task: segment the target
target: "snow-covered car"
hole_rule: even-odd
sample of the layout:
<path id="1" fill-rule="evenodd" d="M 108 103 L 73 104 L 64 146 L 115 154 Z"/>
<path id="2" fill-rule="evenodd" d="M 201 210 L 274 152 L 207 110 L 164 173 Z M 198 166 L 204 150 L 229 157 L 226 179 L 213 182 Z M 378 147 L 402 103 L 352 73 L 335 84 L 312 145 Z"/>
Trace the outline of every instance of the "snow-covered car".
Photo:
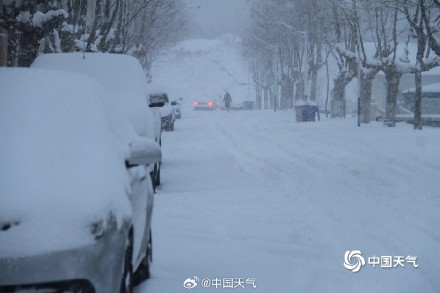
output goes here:
<path id="1" fill-rule="evenodd" d="M 59 53 L 40 55 L 32 64 L 32 68 L 52 69 L 83 74 L 97 81 L 107 92 L 105 96 L 99 96 L 101 100 L 109 121 L 120 145 L 126 146 L 135 136 L 156 140 L 154 115 L 150 108 L 145 106 L 145 98 L 147 94 L 147 80 L 144 72 L 137 59 L 131 56 L 119 54 L 81 53 Z M 134 250 L 139 249 L 140 254 L 133 259 L 133 266 L 136 279 L 145 279 L 148 275 L 148 270 L 143 269 L 149 266 L 148 262 L 150 251 L 146 246 L 146 242 L 151 244 L 151 237 L 147 235 L 150 228 L 150 223 L 152 208 L 146 209 L 146 207 L 139 204 L 134 206 L 133 215 L 136 219 L 135 222 L 139 224 L 139 228 L 134 230 L 134 239 L 140 243 L 135 242 Z M 159 170 L 159 161 L 146 165 L 146 169 L 150 174 L 154 189 Z M 145 197 L 150 197 L 149 184 L 145 183 L 141 190 Z M 72 82 L 73 87 L 81 86 Z M 144 182 L 150 182 L 150 180 L 144 180 Z"/>
<path id="2" fill-rule="evenodd" d="M 214 102 L 210 100 L 196 100 L 198 101 L 194 101 L 193 106 L 194 104 L 194 110 L 214 110 L 216 106 Z"/>
<path id="3" fill-rule="evenodd" d="M 111 92 L 111 96 L 105 97 L 105 105 L 111 113 L 116 112 L 121 113 L 126 116 L 138 135 L 148 137 L 160 143 L 160 131 L 158 132 L 156 126 L 155 116 L 153 112 L 150 108 L 145 106 L 145 99 L 148 95 L 146 86 L 147 80 L 144 72 L 137 59 L 128 55 L 116 54 L 88 53 L 62 53 L 58 54 L 47 54 L 41 55 L 33 62 L 32 67 L 37 68 L 53 69 L 80 73 L 85 74 L 97 80 L 107 89 Z M 153 164 L 148 167 L 155 189 L 159 176 L 159 171 L 158 164 Z M 118 135 L 123 139 L 126 140 L 127 133 L 123 131 L 118 131 Z"/>
<path id="4" fill-rule="evenodd" d="M 175 115 L 172 107 L 169 101 L 168 95 L 164 92 L 152 92 L 150 95 L 149 106 L 159 108 L 160 116 L 161 114 L 161 119 L 162 129 L 165 130 L 170 131 L 174 131 Z"/>
<path id="5" fill-rule="evenodd" d="M 160 147 L 151 139 L 138 136 L 124 117 L 118 115 L 119 123 L 111 123 L 102 97 L 110 94 L 97 81 L 80 74 L 38 69 L 10 68 L 0 68 L 0 86 L 2 94 L 0 101 L 0 212 L 0 292 L 85 292 L 108 293 L 131 292 L 134 279 L 133 270 L 137 270 L 139 276 L 145 276 L 151 256 L 151 238 L 150 229 L 153 194 L 150 178 L 147 174 L 145 164 L 152 164 L 161 158 Z M 116 124 L 125 129 L 130 139 L 123 145 L 114 128 Z"/>
<path id="6" fill-rule="evenodd" d="M 176 119 L 181 119 L 181 107 L 180 103 L 176 101 L 172 101 L 171 103 L 172 109 L 173 107 L 174 114 Z"/>

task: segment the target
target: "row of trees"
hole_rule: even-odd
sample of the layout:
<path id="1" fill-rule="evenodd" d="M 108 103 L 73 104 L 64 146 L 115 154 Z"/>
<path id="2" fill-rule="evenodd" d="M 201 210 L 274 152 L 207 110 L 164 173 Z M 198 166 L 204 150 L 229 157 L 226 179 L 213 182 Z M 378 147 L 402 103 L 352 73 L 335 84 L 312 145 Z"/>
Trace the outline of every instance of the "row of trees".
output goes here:
<path id="1" fill-rule="evenodd" d="M 387 84 L 386 109 L 386 123 L 390 126 L 395 126 L 396 119 L 398 86 L 402 75 L 409 73 L 414 74 L 416 89 L 416 107 L 414 128 L 422 129 L 421 114 L 421 73 L 439 65 L 440 42 L 435 36 L 440 26 L 440 2 L 435 0 L 255 0 L 250 2 L 252 24 L 245 40 L 246 51 L 257 93 L 257 106 L 291 108 L 294 100 L 300 99 L 307 95 L 311 101 L 315 101 L 318 93 L 318 73 L 325 70 L 329 72 L 329 57 L 337 66 L 337 73 L 332 82 L 327 82 L 326 111 L 329 98 L 331 95 L 331 116 L 336 117 L 343 115 L 345 88 L 355 77 L 359 77 L 361 119 L 363 123 L 370 123 L 371 88 L 373 80 L 380 71 L 384 73 Z M 417 44 L 417 52 L 409 52 L 408 45 L 411 41 Z M 410 58 L 410 53 L 414 53 L 415 58 Z M 278 95 L 279 84 L 282 89 Z"/>
<path id="2" fill-rule="evenodd" d="M 152 62 L 160 50 L 176 41 L 178 35 L 185 27 L 189 19 L 184 13 L 183 0 L 64 0 L 60 1 L 38 0 L 0 0 L 0 26 L 8 33 L 8 45 L 7 66 L 29 66 L 36 57 L 41 48 L 45 53 L 54 52 L 70 52 L 75 51 L 98 52 L 106 52 L 130 54 L 138 58 L 149 77 Z"/>

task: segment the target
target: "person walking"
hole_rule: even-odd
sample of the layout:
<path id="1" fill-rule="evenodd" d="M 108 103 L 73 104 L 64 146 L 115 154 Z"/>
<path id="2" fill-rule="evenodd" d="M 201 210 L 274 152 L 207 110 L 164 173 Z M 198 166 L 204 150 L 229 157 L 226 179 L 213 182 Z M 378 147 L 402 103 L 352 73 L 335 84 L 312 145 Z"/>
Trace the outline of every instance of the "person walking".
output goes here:
<path id="1" fill-rule="evenodd" d="M 231 96 L 227 90 L 224 92 L 226 92 L 224 96 L 223 101 L 225 105 L 226 110 L 229 111 L 229 110 L 231 106 L 232 100 Z"/>

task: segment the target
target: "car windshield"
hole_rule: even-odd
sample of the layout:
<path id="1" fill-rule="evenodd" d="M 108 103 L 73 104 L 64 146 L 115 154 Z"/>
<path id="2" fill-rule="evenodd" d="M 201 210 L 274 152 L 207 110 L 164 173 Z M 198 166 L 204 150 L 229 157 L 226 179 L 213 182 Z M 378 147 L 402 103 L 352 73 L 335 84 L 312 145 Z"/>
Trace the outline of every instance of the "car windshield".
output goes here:
<path id="1" fill-rule="evenodd" d="M 163 103 L 168 102 L 168 100 L 165 95 L 150 95 L 150 102 L 153 103 Z"/>

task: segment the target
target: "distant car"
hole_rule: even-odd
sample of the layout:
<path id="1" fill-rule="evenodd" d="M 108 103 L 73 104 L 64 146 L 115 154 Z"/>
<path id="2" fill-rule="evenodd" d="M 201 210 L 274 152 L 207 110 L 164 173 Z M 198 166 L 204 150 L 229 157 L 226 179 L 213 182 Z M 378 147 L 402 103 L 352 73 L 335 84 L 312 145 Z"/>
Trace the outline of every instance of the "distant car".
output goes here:
<path id="1" fill-rule="evenodd" d="M 175 115 L 176 120 L 177 119 L 181 119 L 181 107 L 180 103 L 176 101 L 172 101 L 171 104 L 172 107 Z"/>
<path id="2" fill-rule="evenodd" d="M 151 107 L 158 107 L 161 115 L 161 119 L 162 129 L 165 130 L 170 131 L 174 131 L 175 116 L 174 113 L 173 109 L 169 101 L 168 95 L 164 92 L 154 92 L 150 94 L 150 98 L 149 105 Z"/>
<path id="3" fill-rule="evenodd" d="M 125 142 L 118 137 L 102 102 L 110 93 L 96 81 L 84 75 L 58 71 L 23 68 L 0 68 L 0 87 L 2 91 L 0 102 L 0 131 L 2 135 L 0 147 L 0 267 L 0 292 L 95 292 L 122 293 L 131 292 L 134 279 L 133 272 L 141 269 L 145 273 L 151 254 L 151 232 L 150 228 L 153 197 L 150 178 L 147 174 L 145 166 L 161 159 L 160 147 L 151 139 L 135 135 Z M 126 125 L 125 131 L 131 132 L 130 123 L 123 123 L 127 117 L 118 116 L 118 125 Z"/>
<path id="4" fill-rule="evenodd" d="M 107 115 L 107 119 L 115 136 L 118 140 L 117 147 L 124 147 L 130 144 L 134 147 L 138 147 L 137 152 L 142 153 L 143 149 L 136 144 L 132 144 L 133 139 L 150 139 L 154 145 L 159 146 L 156 141 L 154 114 L 150 108 L 146 107 L 147 87 L 146 89 L 147 80 L 144 72 L 138 60 L 131 56 L 120 54 L 76 53 L 61 53 L 57 54 L 44 54 L 37 57 L 30 68 L 38 68 L 56 70 L 81 74 L 95 80 L 103 90 L 106 95 L 97 95 Z M 126 164 L 129 170 L 130 179 L 133 185 L 129 190 L 141 197 L 128 194 L 133 212 L 133 255 L 132 264 L 134 281 L 138 282 L 148 278 L 152 252 L 151 220 L 153 205 L 153 183 L 151 179 L 156 171 L 155 167 L 160 159 L 132 169 L 129 160 Z M 74 92 L 83 85 L 71 80 L 69 90 Z M 51 88 L 59 93 L 55 81 Z M 99 172 L 94 177 L 100 177 Z M 83 119 L 80 114 L 78 120 Z"/>
<path id="5" fill-rule="evenodd" d="M 214 102 L 210 100 L 196 100 L 198 101 L 194 101 L 194 110 L 214 110 L 216 106 Z"/>

